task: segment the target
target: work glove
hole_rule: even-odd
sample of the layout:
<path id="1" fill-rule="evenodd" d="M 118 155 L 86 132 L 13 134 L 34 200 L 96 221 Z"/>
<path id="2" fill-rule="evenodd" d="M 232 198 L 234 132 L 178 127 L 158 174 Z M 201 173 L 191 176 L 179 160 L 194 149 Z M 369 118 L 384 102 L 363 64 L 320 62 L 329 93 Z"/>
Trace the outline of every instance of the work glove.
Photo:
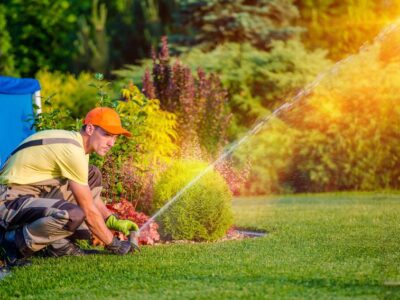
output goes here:
<path id="1" fill-rule="evenodd" d="M 117 255 L 125 255 L 130 252 L 132 247 L 130 242 L 128 241 L 122 241 L 120 240 L 116 237 L 114 237 L 111 243 L 112 244 L 106 245 L 106 249 Z"/>
<path id="2" fill-rule="evenodd" d="M 121 232 L 126 236 L 128 236 L 131 231 L 137 231 L 139 228 L 137 224 L 129 220 L 124 220 L 118 219 L 118 217 L 114 215 L 110 215 L 107 219 L 105 223 L 108 228 L 114 230 Z"/>

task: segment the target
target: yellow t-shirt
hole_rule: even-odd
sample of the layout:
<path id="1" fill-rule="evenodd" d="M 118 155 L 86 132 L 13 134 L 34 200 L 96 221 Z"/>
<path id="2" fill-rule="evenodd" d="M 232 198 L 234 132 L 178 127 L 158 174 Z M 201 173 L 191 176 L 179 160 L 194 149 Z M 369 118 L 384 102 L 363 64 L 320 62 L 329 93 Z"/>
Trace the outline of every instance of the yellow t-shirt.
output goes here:
<path id="1" fill-rule="evenodd" d="M 53 138 L 63 138 L 75 140 L 79 143 L 80 147 L 78 145 L 69 143 L 62 143 L 33 146 L 20 150 L 11 157 L 0 175 L 0 183 L 5 184 L 33 184 L 41 182 L 45 180 L 65 178 L 84 185 L 88 185 L 88 171 L 89 155 L 85 154 L 82 137 L 79 132 L 60 130 L 46 130 L 35 133 L 23 141 L 20 145 L 26 142 L 35 140 Z"/>

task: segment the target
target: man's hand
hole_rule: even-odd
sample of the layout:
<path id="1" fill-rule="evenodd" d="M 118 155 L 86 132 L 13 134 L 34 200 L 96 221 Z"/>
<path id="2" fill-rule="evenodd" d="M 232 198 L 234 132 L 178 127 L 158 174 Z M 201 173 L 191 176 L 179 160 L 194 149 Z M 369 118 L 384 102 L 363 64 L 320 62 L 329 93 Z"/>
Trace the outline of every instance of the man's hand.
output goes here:
<path id="1" fill-rule="evenodd" d="M 129 241 L 122 241 L 120 240 L 116 237 L 114 237 L 111 243 L 112 244 L 106 245 L 106 249 L 110 251 L 115 254 L 120 255 L 125 255 L 130 252 L 132 247 Z"/>
<path id="2" fill-rule="evenodd" d="M 115 215 L 111 215 L 107 218 L 106 222 L 106 226 L 110 229 L 122 232 L 125 236 L 128 236 L 131 231 L 136 231 L 139 229 L 137 224 L 129 220 L 122 220 L 118 219 Z"/>

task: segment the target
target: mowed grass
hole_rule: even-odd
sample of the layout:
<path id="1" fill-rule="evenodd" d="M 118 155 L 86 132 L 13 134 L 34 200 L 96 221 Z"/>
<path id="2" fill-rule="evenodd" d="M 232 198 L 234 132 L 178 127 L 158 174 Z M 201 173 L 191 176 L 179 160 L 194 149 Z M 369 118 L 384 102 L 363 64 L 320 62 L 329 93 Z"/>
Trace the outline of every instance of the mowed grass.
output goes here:
<path id="1" fill-rule="evenodd" d="M 341 193 L 335 194 L 301 195 L 234 199 L 235 223 L 242 227 L 265 230 L 270 233 L 262 238 L 213 243 L 181 244 L 143 247 L 142 253 L 123 257 L 104 255 L 50 259 L 35 259 L 33 266 L 15 270 L 13 274 L 0 281 L 0 299 L 194 299 L 355 299 L 400 299 L 400 193 Z"/>

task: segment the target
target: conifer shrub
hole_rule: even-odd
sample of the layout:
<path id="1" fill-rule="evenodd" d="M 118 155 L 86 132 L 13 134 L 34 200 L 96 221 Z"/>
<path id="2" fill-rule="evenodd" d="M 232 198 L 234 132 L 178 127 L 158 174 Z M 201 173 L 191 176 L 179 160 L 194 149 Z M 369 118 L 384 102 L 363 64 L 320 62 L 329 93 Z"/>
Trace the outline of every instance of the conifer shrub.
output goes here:
<path id="1" fill-rule="evenodd" d="M 160 233 L 164 239 L 173 239 L 177 240 L 181 239 L 203 241 L 212 241 L 222 237 L 231 225 L 233 217 L 231 207 L 232 194 L 222 176 L 215 171 L 211 170 L 203 175 L 195 184 L 188 189 L 158 217 L 157 221 L 160 225 Z M 154 189 L 153 208 L 155 212 L 162 207 L 199 174 L 200 174 L 207 168 L 207 164 L 201 161 L 187 160 L 180 160 L 174 162 L 161 176 L 157 182 Z"/>

